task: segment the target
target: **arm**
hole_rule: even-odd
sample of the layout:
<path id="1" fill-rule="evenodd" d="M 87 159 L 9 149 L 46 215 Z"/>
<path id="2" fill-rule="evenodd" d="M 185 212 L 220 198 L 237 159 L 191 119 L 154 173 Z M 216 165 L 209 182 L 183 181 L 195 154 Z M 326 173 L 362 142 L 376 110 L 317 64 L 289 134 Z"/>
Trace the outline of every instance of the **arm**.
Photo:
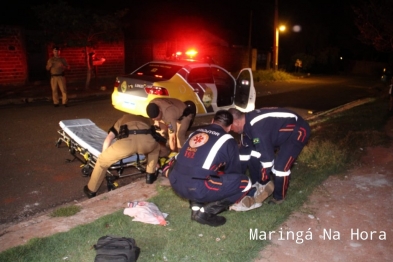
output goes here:
<path id="1" fill-rule="evenodd" d="M 109 132 L 104 141 L 102 151 L 103 152 L 110 146 L 113 140 L 113 138 L 114 140 L 116 136 L 115 135 L 113 132 Z"/>
<path id="2" fill-rule="evenodd" d="M 52 63 L 51 59 L 50 58 L 47 62 L 46 66 L 46 70 L 50 70 L 53 64 Z"/>

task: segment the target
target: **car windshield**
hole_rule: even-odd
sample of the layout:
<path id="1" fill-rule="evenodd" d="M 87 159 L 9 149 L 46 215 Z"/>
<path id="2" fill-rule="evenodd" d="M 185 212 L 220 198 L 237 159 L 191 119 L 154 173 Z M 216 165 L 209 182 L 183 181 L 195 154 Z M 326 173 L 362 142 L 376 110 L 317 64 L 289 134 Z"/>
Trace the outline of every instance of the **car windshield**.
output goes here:
<path id="1" fill-rule="evenodd" d="M 177 65 L 166 64 L 156 63 L 149 63 L 135 71 L 131 75 L 135 77 L 151 77 L 158 78 L 163 80 L 167 80 L 173 77 L 182 67 Z"/>

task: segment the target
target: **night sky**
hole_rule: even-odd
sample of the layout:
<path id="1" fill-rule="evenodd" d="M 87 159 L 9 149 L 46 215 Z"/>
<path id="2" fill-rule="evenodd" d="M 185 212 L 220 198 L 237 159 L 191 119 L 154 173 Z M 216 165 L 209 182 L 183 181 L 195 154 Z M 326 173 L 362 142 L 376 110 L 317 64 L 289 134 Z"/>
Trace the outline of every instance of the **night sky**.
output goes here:
<path id="1" fill-rule="evenodd" d="M 250 24 L 252 25 L 251 40 L 253 47 L 264 50 L 268 50 L 273 46 L 274 0 L 213 1 L 209 0 L 191 1 L 170 0 L 164 1 L 151 0 L 137 1 L 104 0 L 98 1 L 69 0 L 70 5 L 85 8 L 92 8 L 115 11 L 124 8 L 129 8 L 128 21 L 131 21 L 133 32 L 136 38 L 163 37 L 174 34 L 179 31 L 190 31 L 204 29 L 226 40 L 231 45 L 248 45 Z M 279 21 L 287 26 L 287 32 L 280 34 L 280 50 L 291 49 L 291 52 L 308 52 L 322 44 L 337 46 L 343 49 L 349 49 L 361 44 L 357 39 L 359 33 L 354 24 L 353 12 L 350 5 L 358 0 L 320 0 L 316 1 L 306 0 L 279 0 Z M 31 7 L 47 2 L 42 0 L 31 0 L 27 3 L 23 0 L 12 0 L 2 4 L 1 13 L 1 24 L 28 25 L 34 25 Z M 301 29 L 298 33 L 291 30 L 297 24 Z"/>

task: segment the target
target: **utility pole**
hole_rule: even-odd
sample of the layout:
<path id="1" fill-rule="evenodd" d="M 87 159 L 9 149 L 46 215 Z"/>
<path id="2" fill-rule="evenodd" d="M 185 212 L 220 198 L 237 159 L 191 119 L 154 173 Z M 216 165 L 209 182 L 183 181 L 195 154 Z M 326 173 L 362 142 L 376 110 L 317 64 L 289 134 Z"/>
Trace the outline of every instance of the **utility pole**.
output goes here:
<path id="1" fill-rule="evenodd" d="M 249 30 L 248 49 L 248 56 L 249 66 L 251 69 L 252 65 L 252 48 L 251 43 L 252 27 L 252 9 L 250 12 Z"/>
<path id="2" fill-rule="evenodd" d="M 272 57 L 274 62 L 273 66 L 274 70 L 278 70 L 278 36 L 279 32 L 278 25 L 278 0 L 275 0 L 275 4 L 274 23 L 274 35 L 273 40 L 274 38 L 273 53 L 273 57 Z"/>

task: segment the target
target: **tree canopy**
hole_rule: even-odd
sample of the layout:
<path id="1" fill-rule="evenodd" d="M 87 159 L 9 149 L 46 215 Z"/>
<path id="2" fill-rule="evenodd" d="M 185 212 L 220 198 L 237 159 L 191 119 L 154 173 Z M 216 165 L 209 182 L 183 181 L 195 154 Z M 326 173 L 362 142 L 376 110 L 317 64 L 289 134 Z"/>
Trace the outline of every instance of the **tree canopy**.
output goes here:
<path id="1" fill-rule="evenodd" d="M 393 0 L 365 0 L 358 6 L 353 7 L 356 16 L 355 23 L 360 32 L 359 38 L 363 43 L 374 46 L 377 51 L 384 52 L 393 52 Z"/>
<path id="2" fill-rule="evenodd" d="M 121 20 L 129 10 L 125 9 L 111 13 L 96 10 L 77 8 L 70 6 L 67 2 L 60 0 L 59 2 L 46 4 L 34 7 L 33 10 L 37 17 L 41 26 L 45 31 L 48 41 L 69 46 L 92 46 L 96 43 L 101 40 L 109 41 L 116 40 L 122 37 L 122 30 L 125 24 Z"/>

